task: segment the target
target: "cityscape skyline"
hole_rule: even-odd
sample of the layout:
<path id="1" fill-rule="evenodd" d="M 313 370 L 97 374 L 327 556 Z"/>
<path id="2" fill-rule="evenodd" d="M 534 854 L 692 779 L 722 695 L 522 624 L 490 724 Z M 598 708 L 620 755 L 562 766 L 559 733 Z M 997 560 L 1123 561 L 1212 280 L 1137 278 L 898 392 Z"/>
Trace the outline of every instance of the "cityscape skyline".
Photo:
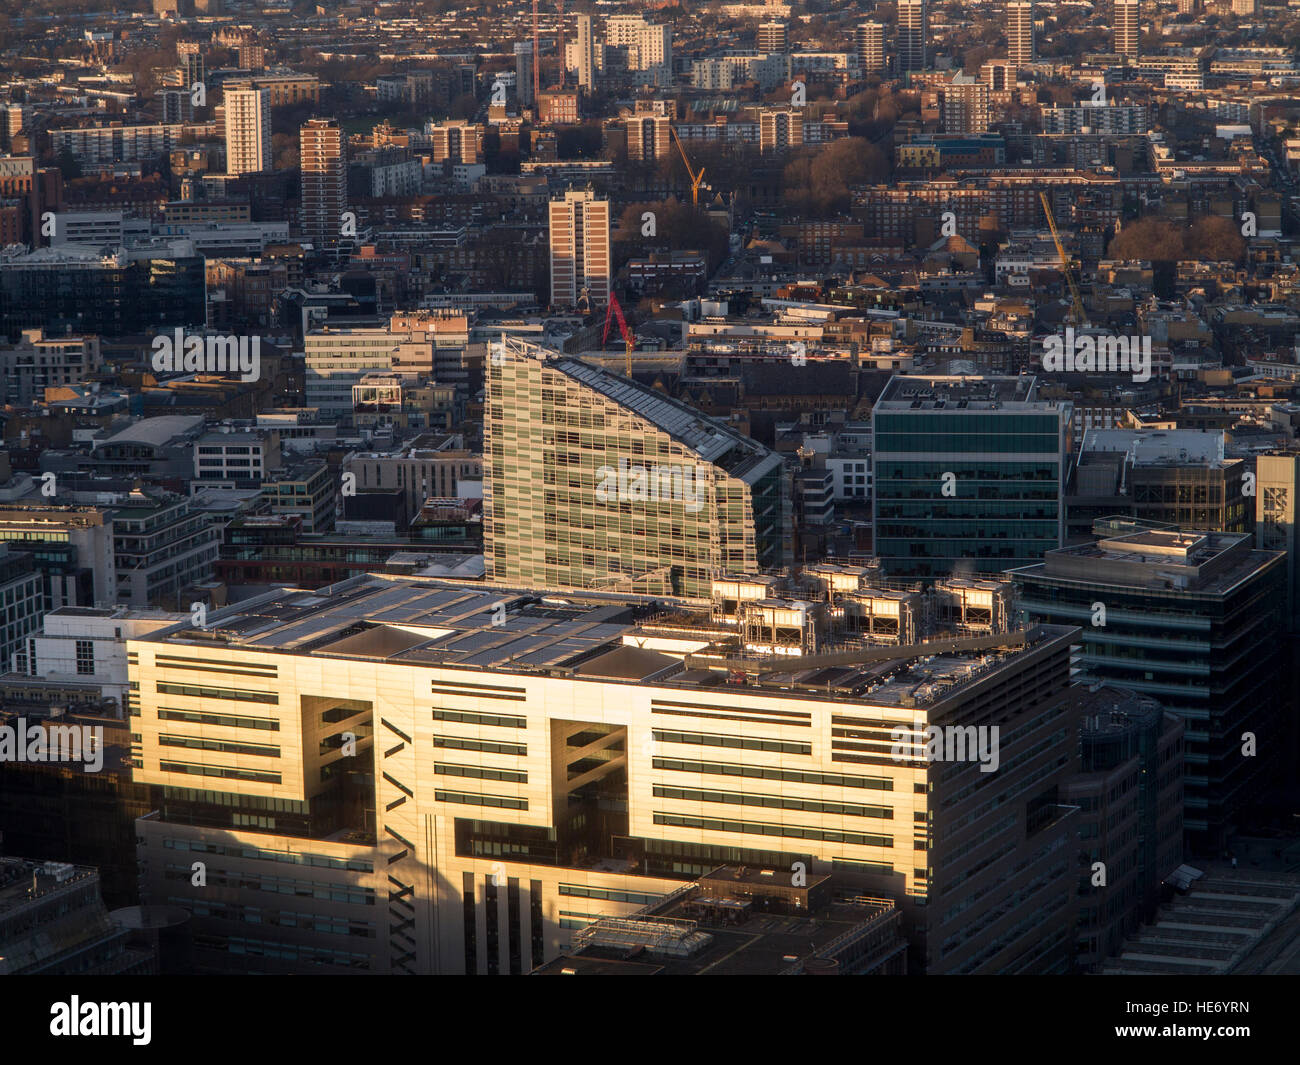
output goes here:
<path id="1" fill-rule="evenodd" d="M 751 975 L 1256 976 L 1300 973 L 1300 100 L 1300 12 L 1251 0 L 1119 0 L 1096 6 L 1020 0 L 486 3 L 475 0 L 37 0 L 0 14 L 0 970 L 15 975 Z M 1196 995 L 1090 981 L 1113 1038 L 1163 1036 L 1142 1016 Z M 110 1022 L 88 1005 L 52 1004 L 51 1037 Z M 125 1011 L 115 1034 L 148 1041 L 149 1015 Z"/>

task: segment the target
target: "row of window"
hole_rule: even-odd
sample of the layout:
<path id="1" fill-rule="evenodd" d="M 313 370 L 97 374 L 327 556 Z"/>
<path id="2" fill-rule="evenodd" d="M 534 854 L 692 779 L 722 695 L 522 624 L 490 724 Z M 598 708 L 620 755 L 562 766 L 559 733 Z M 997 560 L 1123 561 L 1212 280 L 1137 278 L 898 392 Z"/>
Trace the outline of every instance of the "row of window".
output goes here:
<path id="1" fill-rule="evenodd" d="M 230 857 L 365 872 L 373 872 L 373 861 L 363 858 L 347 858 L 304 852 L 274 851 L 247 845 L 224 845 L 196 840 L 175 839 L 168 837 L 163 839 L 163 846 L 168 849 L 220 855 Z"/>
<path id="2" fill-rule="evenodd" d="M 768 766 L 705 762 L 662 758 L 653 758 L 653 768 L 711 775 L 723 775 L 814 784 L 831 787 L 847 787 L 888 791 L 893 791 L 893 781 L 887 778 L 878 778 L 810 771 L 782 769 Z"/>
<path id="3" fill-rule="evenodd" d="M 279 694 L 236 689 L 214 688 L 158 682 L 155 687 L 159 694 L 169 694 L 186 696 L 196 698 L 215 699 L 273 704 L 279 704 Z"/>
<path id="4" fill-rule="evenodd" d="M 528 810 L 528 800 L 486 794 L 474 794 L 435 790 L 435 800 L 442 802 L 520 810 Z"/>
<path id="5" fill-rule="evenodd" d="M 279 731 L 280 727 L 279 721 L 274 719 L 258 718 L 193 711 L 188 711 L 171 708 L 160 708 L 157 712 L 158 720 L 184 721 L 192 723 L 272 731 Z"/>
<path id="6" fill-rule="evenodd" d="M 838 803 L 809 799 L 793 798 L 745 793 L 738 793 L 679 788 L 656 785 L 652 789 L 655 797 L 677 799 L 686 801 L 707 802 L 824 813 L 835 815 L 893 819 L 893 810 L 888 807 Z"/>
<path id="7" fill-rule="evenodd" d="M 280 784 L 282 780 L 281 774 L 232 767 L 173 762 L 160 762 L 159 768 L 161 772 L 168 772 L 243 780 L 254 782 Z"/>
<path id="8" fill-rule="evenodd" d="M 237 743 L 227 741 L 206 739 L 197 737 L 162 734 L 158 737 L 160 746 L 179 747 L 261 757 L 280 758 L 280 750 L 279 746 L 269 746 Z"/>
<path id="9" fill-rule="evenodd" d="M 811 755 L 812 749 L 811 744 L 718 734 L 688 733 L 655 729 L 653 733 L 654 740 L 659 742 L 720 747 L 780 753 Z"/>
<path id="10" fill-rule="evenodd" d="M 685 815 L 655 812 L 654 823 L 658 825 L 704 829 L 704 830 L 816 840 L 866 846 L 893 847 L 893 837 L 844 832 L 837 830 L 742 821 L 721 820 Z"/>
<path id="11" fill-rule="evenodd" d="M 496 780 L 523 783 L 527 783 L 527 772 L 493 768 L 441 763 L 435 763 L 434 774 L 491 780 Z"/>

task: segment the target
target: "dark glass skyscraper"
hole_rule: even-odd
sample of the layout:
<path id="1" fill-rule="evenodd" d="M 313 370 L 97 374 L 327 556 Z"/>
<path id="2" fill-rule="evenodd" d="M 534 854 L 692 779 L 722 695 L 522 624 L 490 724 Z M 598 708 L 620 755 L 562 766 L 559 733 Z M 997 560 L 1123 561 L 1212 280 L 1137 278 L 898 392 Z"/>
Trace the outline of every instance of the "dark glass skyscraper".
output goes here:
<path id="1" fill-rule="evenodd" d="M 890 577 L 934 577 L 962 571 L 992 573 L 1042 558 L 1045 552 L 1060 546 L 1063 520 L 1062 489 L 1069 460 L 1070 402 L 1036 400 L 1034 377 L 897 377 L 889 382 L 876 405 L 873 418 L 874 520 L 877 553 Z"/>
<path id="2" fill-rule="evenodd" d="M 1251 535 L 1147 530 L 1050 552 L 1043 561 L 1012 573 L 1021 593 L 1020 605 L 1031 620 L 1082 625 L 1082 648 L 1075 661 L 1075 679 L 1086 684 L 1106 680 L 1154 698 L 1186 723 L 1186 829 L 1195 848 L 1214 851 L 1223 847 L 1233 819 L 1271 776 L 1288 744 L 1283 694 L 1276 689 L 1285 607 L 1285 556 L 1280 552 L 1254 550 Z"/>

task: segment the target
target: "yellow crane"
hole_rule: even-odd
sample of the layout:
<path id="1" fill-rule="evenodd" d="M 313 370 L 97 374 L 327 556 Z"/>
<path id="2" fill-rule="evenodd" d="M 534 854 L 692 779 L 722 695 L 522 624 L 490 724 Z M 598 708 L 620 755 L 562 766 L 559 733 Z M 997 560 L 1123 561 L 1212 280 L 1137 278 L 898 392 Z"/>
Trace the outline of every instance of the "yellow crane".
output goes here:
<path id="1" fill-rule="evenodd" d="M 1072 298 L 1073 312 L 1073 325 L 1085 327 L 1088 323 L 1080 295 L 1072 274 L 1072 264 L 1064 248 L 1057 229 L 1047 193 L 1040 190 L 1040 197 L 1050 230 Z"/>
<path id="2" fill-rule="evenodd" d="M 681 140 L 674 127 L 670 124 L 669 128 L 673 139 L 677 145 L 691 181 L 692 200 L 693 206 L 698 207 L 699 191 L 705 171 L 702 167 L 698 173 L 694 172 L 685 151 Z"/>

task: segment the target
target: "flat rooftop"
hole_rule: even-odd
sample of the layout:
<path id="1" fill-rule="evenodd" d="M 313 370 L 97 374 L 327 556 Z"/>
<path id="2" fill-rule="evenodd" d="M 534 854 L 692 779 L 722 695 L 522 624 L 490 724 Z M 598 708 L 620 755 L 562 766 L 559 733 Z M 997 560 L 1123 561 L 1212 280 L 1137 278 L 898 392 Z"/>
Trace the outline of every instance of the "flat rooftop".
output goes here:
<path id="1" fill-rule="evenodd" d="M 1121 453 L 1127 455 L 1129 461 L 1137 465 L 1196 464 L 1220 465 L 1225 461 L 1225 434 L 1221 432 L 1204 432 L 1195 430 L 1109 429 L 1093 428 L 1086 431 L 1081 451 L 1082 456 L 1101 453 Z"/>
<path id="2" fill-rule="evenodd" d="M 948 409 L 981 411 L 996 410 L 1013 403 L 1020 410 L 1054 411 L 1060 409 L 1060 402 L 1038 400 L 1036 394 L 1036 377 L 1029 375 L 1009 376 L 943 375 L 928 376 L 896 375 L 890 379 L 875 406 L 875 411 L 928 410 L 944 410 Z"/>
<path id="3" fill-rule="evenodd" d="M 1206 532 L 1200 533 L 1165 530 L 1148 530 L 1047 551 L 1043 562 L 1015 569 L 1010 573 L 1102 584 L 1157 588 L 1169 587 L 1197 593 L 1223 594 L 1257 572 L 1263 566 L 1284 553 L 1253 549 L 1254 536 L 1244 533 Z"/>
<path id="4" fill-rule="evenodd" d="M 211 614 L 206 631 L 190 626 L 140 638 L 175 645 L 359 659 L 436 668 L 462 668 L 516 674 L 538 673 L 698 690 L 713 687 L 738 694 L 803 695 L 812 698 L 914 708 L 936 699 L 1071 631 L 1063 626 L 1039 626 L 1029 634 L 1008 634 L 1007 645 L 946 653 L 905 652 L 884 660 L 804 667 L 792 660 L 790 672 L 770 674 L 741 688 L 728 683 L 725 669 L 687 668 L 682 653 L 635 652 L 634 642 L 654 633 L 668 610 L 684 608 L 677 601 L 604 593 L 555 593 L 369 574 L 317 591 L 282 588 Z M 716 634 L 702 630 L 693 651 L 714 640 Z"/>
<path id="5" fill-rule="evenodd" d="M 73 882 L 98 875 L 95 868 L 56 862 L 31 861 L 15 857 L 0 857 L 0 914 L 17 909 Z"/>

